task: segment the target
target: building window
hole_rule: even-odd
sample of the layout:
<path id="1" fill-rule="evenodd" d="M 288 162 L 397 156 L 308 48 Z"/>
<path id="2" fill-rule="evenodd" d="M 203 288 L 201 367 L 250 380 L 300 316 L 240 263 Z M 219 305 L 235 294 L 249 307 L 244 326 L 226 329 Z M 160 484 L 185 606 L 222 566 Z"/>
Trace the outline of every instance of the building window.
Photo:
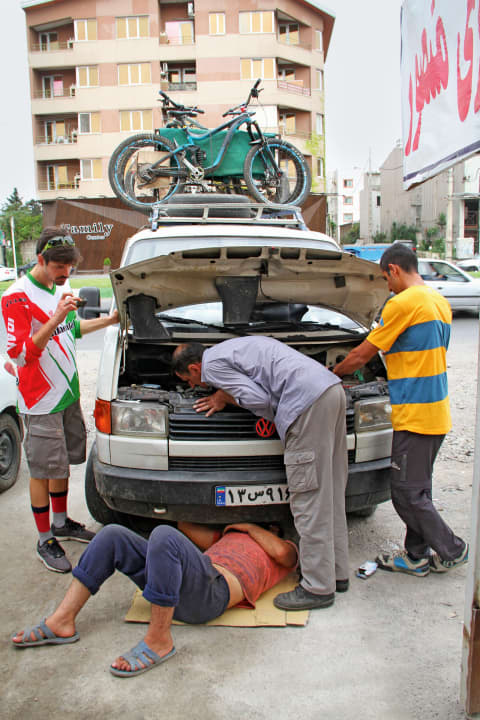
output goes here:
<path id="1" fill-rule="evenodd" d="M 322 70 L 316 69 L 315 72 L 315 89 L 319 91 L 323 91 L 324 87 L 324 74 Z"/>
<path id="2" fill-rule="evenodd" d="M 323 51 L 323 32 L 319 30 L 315 30 L 315 50 L 319 51 Z"/>
<path id="3" fill-rule="evenodd" d="M 209 35 L 221 35 L 225 34 L 225 13 L 209 13 Z"/>
<path id="4" fill-rule="evenodd" d="M 294 113 L 279 113 L 279 126 L 282 132 L 286 134 L 295 134 L 296 130 L 296 117 Z"/>
<path id="5" fill-rule="evenodd" d="M 151 68 L 150 63 L 140 63 L 136 64 L 122 64 L 118 66 L 118 73 L 119 85 L 134 85 L 147 84 L 151 83 Z"/>
<path id="6" fill-rule="evenodd" d="M 59 50 L 58 33 L 54 32 L 39 33 L 39 50 L 43 51 Z"/>
<path id="7" fill-rule="evenodd" d="M 379 207 L 381 206 L 381 197 L 382 196 L 378 195 L 376 197 L 376 206 Z"/>
<path id="8" fill-rule="evenodd" d="M 91 113 L 79 113 L 78 118 L 78 129 L 81 134 L 96 133 L 100 132 L 100 112 L 93 112 Z"/>
<path id="9" fill-rule="evenodd" d="M 278 37 L 279 41 L 288 44 L 294 45 L 299 44 L 299 27 L 297 23 L 281 23 L 278 27 Z"/>
<path id="10" fill-rule="evenodd" d="M 343 201 L 344 205 L 353 205 L 353 196 L 343 196 Z"/>
<path id="11" fill-rule="evenodd" d="M 184 85 L 187 83 L 196 83 L 196 71 L 195 67 L 175 68 L 169 67 L 167 73 L 167 78 L 170 85 Z"/>
<path id="12" fill-rule="evenodd" d="M 239 30 L 241 34 L 260 33 L 272 33 L 274 28 L 272 11 L 256 11 L 252 12 L 239 12 Z"/>
<path id="13" fill-rule="evenodd" d="M 95 159 L 83 159 L 80 161 L 81 177 L 82 180 L 91 180 L 102 179 L 103 174 L 102 171 L 102 160 L 99 158 Z"/>
<path id="14" fill-rule="evenodd" d="M 317 172 L 317 176 L 322 177 L 324 177 L 324 158 L 320 157 L 319 156 L 316 160 Z"/>
<path id="15" fill-rule="evenodd" d="M 42 94 L 43 98 L 62 97 L 64 94 L 63 76 L 42 76 Z"/>
<path id="16" fill-rule="evenodd" d="M 75 35 L 75 41 L 93 41 L 97 40 L 97 19 L 80 19 L 74 21 Z"/>
<path id="17" fill-rule="evenodd" d="M 241 79 L 248 80 L 260 78 L 265 79 L 274 79 L 275 75 L 275 62 L 273 58 L 265 58 L 261 59 L 241 59 Z"/>
<path id="18" fill-rule="evenodd" d="M 96 66 L 85 66 L 77 68 L 77 85 L 80 87 L 91 87 L 98 86 L 99 82 L 98 67 Z"/>
<path id="19" fill-rule="evenodd" d="M 194 44 L 194 27 L 192 21 L 177 21 L 175 22 L 165 22 L 165 31 L 168 37 L 169 43 L 176 44 Z"/>
<path id="20" fill-rule="evenodd" d="M 130 111 L 120 111 L 120 127 L 121 131 L 128 131 L 147 130 L 151 131 L 153 128 L 152 110 L 132 110 Z"/>
<path id="21" fill-rule="evenodd" d="M 296 80 L 295 79 L 295 70 L 292 68 L 284 68 L 280 69 L 279 67 L 278 74 L 278 79 L 282 80 L 288 83 L 288 82 Z"/>
<path id="22" fill-rule="evenodd" d="M 324 135 L 324 116 L 321 114 L 316 114 L 316 122 L 315 131 L 317 135 Z"/>
<path id="23" fill-rule="evenodd" d="M 130 17 L 120 17 L 116 18 L 116 37 L 119 39 L 132 39 L 145 37 L 149 37 L 148 16 L 132 16 Z"/>
<path id="24" fill-rule="evenodd" d="M 345 223 L 349 223 L 353 222 L 353 214 L 351 213 L 344 213 L 343 216 L 343 222 Z"/>
<path id="25" fill-rule="evenodd" d="M 67 166 L 55 165 L 49 165 L 46 167 L 47 185 L 48 190 L 64 189 L 69 187 L 73 187 L 73 183 L 68 183 L 68 170 Z"/>
<path id="26" fill-rule="evenodd" d="M 344 179 L 343 182 L 343 187 L 346 188 L 353 188 L 353 179 Z"/>

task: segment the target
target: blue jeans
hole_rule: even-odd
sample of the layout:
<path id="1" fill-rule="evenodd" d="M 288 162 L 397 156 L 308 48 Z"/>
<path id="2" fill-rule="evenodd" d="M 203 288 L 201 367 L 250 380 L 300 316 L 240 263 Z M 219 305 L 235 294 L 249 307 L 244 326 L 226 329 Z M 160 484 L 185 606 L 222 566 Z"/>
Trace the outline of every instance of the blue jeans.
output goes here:
<path id="1" fill-rule="evenodd" d="M 209 557 L 200 552 L 196 546 L 180 532 L 170 526 L 162 525 L 155 528 L 148 540 L 121 526 L 112 524 L 103 528 L 90 543 L 72 573 L 92 594 L 96 593 L 105 580 L 118 570 L 128 577 L 143 591 L 143 596 L 150 602 L 161 607 L 175 607 L 174 618 L 191 624 L 204 623 L 221 615 L 227 607 L 230 595 L 226 580 L 213 566 Z"/>

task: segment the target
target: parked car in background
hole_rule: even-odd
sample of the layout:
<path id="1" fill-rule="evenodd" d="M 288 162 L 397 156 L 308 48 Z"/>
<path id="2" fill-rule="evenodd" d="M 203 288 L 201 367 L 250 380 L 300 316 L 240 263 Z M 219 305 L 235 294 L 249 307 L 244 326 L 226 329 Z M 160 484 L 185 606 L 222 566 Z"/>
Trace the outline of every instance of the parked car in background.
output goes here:
<path id="1" fill-rule="evenodd" d="M 378 263 L 385 250 L 391 246 L 391 244 L 379 244 L 359 245 L 347 245 L 343 246 L 343 250 L 363 259 Z"/>
<path id="2" fill-rule="evenodd" d="M 399 243 L 404 245 L 408 247 L 415 253 L 417 248 L 416 241 L 408 239 L 404 239 L 402 240 L 396 240 L 392 243 L 394 244 Z"/>
<path id="3" fill-rule="evenodd" d="M 16 279 L 16 276 L 15 269 L 0 265 L 0 282 L 7 281 L 12 281 Z"/>
<path id="4" fill-rule="evenodd" d="M 450 303 L 452 310 L 478 310 L 480 306 L 480 280 L 473 278 L 464 270 L 445 260 L 435 259 L 419 259 L 418 266 L 418 271 L 427 285 L 433 288 L 443 295 Z"/>
<path id="5" fill-rule="evenodd" d="M 477 255 L 472 258 L 460 260 L 455 264 L 465 272 L 480 272 L 480 256 Z"/>
<path id="6" fill-rule="evenodd" d="M 23 434 L 23 428 L 20 417 L 16 412 L 17 400 L 16 378 L 5 370 L 4 364 L 9 361 L 6 356 L 0 354 L 0 493 L 14 484 L 18 476 L 21 458 L 21 445 Z"/>

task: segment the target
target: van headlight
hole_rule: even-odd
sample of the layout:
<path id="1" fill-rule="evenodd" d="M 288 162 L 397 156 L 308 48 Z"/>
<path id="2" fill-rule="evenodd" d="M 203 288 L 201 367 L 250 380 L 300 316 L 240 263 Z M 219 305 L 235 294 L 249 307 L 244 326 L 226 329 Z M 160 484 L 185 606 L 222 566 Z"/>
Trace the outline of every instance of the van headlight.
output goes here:
<path id="1" fill-rule="evenodd" d="M 391 412 L 392 410 L 389 398 L 371 398 L 356 402 L 355 407 L 355 431 L 360 432 L 375 429 L 383 429 L 391 427 Z"/>
<path id="2" fill-rule="evenodd" d="M 154 403 L 134 401 L 118 401 L 112 402 L 111 409 L 112 434 L 133 435 L 143 435 L 161 437 L 167 437 L 168 433 L 168 409 L 164 406 Z"/>

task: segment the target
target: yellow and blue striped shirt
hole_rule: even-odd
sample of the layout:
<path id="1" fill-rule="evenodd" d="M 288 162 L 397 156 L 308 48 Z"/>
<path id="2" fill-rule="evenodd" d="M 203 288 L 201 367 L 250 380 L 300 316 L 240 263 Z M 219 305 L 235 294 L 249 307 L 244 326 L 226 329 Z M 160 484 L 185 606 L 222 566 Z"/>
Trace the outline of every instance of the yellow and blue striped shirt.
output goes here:
<path id="1" fill-rule="evenodd" d="M 446 352 L 449 344 L 451 323 L 451 309 L 447 300 L 433 289 L 423 285 L 415 285 L 392 297 L 385 305 L 379 326 L 370 333 L 366 339 L 384 352 L 388 376 L 389 390 L 392 408 L 392 425 L 395 430 L 405 430 L 426 435 L 445 434 L 451 429 L 451 424 L 446 365 Z"/>

